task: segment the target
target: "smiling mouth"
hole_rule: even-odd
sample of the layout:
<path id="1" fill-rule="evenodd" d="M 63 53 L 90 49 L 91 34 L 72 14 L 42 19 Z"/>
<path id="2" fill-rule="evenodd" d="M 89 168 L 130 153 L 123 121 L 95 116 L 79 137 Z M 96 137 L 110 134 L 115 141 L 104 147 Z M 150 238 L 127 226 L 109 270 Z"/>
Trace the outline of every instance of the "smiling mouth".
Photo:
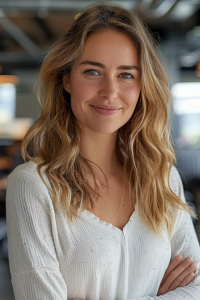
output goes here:
<path id="1" fill-rule="evenodd" d="M 92 107 L 101 109 L 110 110 L 120 110 L 121 108 L 122 107 L 113 106 L 99 105 L 94 105 L 96 106 L 92 105 L 91 104 Z"/>
<path id="2" fill-rule="evenodd" d="M 99 105 L 97 106 L 90 105 L 97 113 L 105 116 L 113 115 L 118 113 L 121 109 L 120 107 L 112 106 Z"/>

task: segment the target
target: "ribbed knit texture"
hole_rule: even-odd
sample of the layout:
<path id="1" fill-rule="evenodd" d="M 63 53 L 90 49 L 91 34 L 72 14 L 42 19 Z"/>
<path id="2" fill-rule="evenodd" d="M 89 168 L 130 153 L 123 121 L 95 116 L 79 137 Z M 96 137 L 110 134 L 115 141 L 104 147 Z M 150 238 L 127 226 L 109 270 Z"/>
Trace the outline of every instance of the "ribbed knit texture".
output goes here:
<path id="1" fill-rule="evenodd" d="M 56 215 L 48 191 L 38 174 L 34 162 L 29 162 L 16 168 L 8 178 L 7 195 L 6 199 L 9 257 L 12 282 L 16 300 L 62 300 L 78 298 L 84 300 L 120 300 L 124 299 L 139 300 L 200 300 L 200 248 L 190 216 L 181 210 L 173 210 L 174 216 L 174 225 L 172 239 L 170 241 L 165 233 L 164 240 L 152 233 L 144 223 L 138 212 L 137 207 L 122 231 L 108 223 L 101 221 L 93 214 L 86 210 L 71 224 L 67 218 L 63 216 L 61 209 Z M 171 260 L 179 253 L 185 258 L 190 256 L 199 264 L 195 279 L 187 286 L 157 297 L 157 293 L 164 274 Z M 181 178 L 173 165 L 170 176 L 170 185 L 175 194 L 185 202 Z"/>

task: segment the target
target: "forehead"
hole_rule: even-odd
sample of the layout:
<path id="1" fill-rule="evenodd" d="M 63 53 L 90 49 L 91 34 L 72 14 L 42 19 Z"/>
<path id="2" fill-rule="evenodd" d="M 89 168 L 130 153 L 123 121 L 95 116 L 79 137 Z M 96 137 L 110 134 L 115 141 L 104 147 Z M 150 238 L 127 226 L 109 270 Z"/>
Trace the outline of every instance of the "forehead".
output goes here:
<path id="1" fill-rule="evenodd" d="M 119 61 L 119 64 L 124 63 L 138 63 L 138 51 L 136 46 L 131 38 L 127 34 L 113 30 L 109 29 L 95 33 L 92 33 L 87 39 L 85 43 L 83 48 L 82 53 L 78 61 L 80 62 L 85 59 L 90 60 L 98 60 L 98 59 L 106 61 L 112 61 L 116 60 Z"/>

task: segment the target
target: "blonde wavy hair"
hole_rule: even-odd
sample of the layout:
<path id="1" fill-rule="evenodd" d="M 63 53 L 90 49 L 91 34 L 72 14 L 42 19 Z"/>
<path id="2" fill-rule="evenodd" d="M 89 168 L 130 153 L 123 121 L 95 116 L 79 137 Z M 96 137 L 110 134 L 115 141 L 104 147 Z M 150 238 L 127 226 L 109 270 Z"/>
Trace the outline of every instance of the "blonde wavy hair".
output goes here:
<path id="1" fill-rule="evenodd" d="M 38 171 L 50 192 L 53 200 L 54 208 L 57 213 L 58 205 L 71 221 L 78 216 L 83 209 L 91 209 L 94 204 L 94 194 L 99 195 L 97 180 L 92 163 L 84 158 L 80 152 L 80 146 L 81 133 L 70 105 L 70 94 L 65 91 L 63 85 L 63 74 L 69 74 L 80 55 L 88 36 L 96 32 L 110 29 L 124 33 L 130 37 L 138 49 L 141 73 L 141 92 L 134 112 L 131 118 L 124 126 L 119 129 L 116 144 L 117 157 L 123 168 L 123 174 L 130 191 L 130 201 L 138 205 L 138 210 L 149 228 L 159 235 L 164 227 L 171 234 L 173 222 L 170 206 L 184 210 L 195 216 L 189 209 L 172 191 L 169 184 L 170 169 L 176 161 L 175 154 L 170 141 L 170 130 L 172 125 L 168 126 L 168 116 L 172 102 L 167 78 L 161 62 L 155 52 L 155 43 L 152 37 L 136 13 L 131 13 L 121 7 L 99 4 L 90 7 L 77 17 L 70 29 L 61 36 L 49 51 L 42 65 L 38 82 L 38 98 L 42 106 L 41 116 L 32 126 L 27 133 L 22 144 L 22 155 L 25 161 L 31 160 L 38 164 Z M 95 189 L 87 179 L 86 170 L 84 166 L 88 167 L 95 183 Z M 44 174 L 47 178 L 48 184 L 44 179 Z"/>

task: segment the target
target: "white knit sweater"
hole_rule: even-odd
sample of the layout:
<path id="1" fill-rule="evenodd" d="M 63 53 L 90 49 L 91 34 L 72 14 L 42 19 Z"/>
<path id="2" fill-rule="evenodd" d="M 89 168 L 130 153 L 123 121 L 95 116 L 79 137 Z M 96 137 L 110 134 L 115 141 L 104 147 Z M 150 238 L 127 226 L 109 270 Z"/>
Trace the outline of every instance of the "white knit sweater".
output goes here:
<path id="1" fill-rule="evenodd" d="M 76 298 L 86 300 L 152 300 L 156 299 L 165 300 L 200 300 L 200 250 L 199 245 L 190 216 L 181 210 L 174 210 L 174 225 L 172 237 L 169 241 L 166 234 L 164 240 L 152 233 L 144 223 L 138 212 L 137 208 L 122 231 L 108 223 L 101 221 L 93 214 L 85 210 L 77 220 L 72 224 L 63 215 L 61 211 L 55 214 L 50 196 L 36 169 L 36 164 L 29 162 L 16 168 L 8 178 L 7 197 L 6 201 L 8 234 L 9 258 L 13 286 L 16 300 L 64 300 Z M 173 258 L 180 253 L 185 258 L 191 255 L 198 264 L 196 278 L 186 287 L 177 289 L 164 295 L 157 297 L 157 292 L 166 269 Z M 173 191 L 184 201 L 182 182 L 176 168 L 172 167 L 170 177 L 170 185 Z"/>

